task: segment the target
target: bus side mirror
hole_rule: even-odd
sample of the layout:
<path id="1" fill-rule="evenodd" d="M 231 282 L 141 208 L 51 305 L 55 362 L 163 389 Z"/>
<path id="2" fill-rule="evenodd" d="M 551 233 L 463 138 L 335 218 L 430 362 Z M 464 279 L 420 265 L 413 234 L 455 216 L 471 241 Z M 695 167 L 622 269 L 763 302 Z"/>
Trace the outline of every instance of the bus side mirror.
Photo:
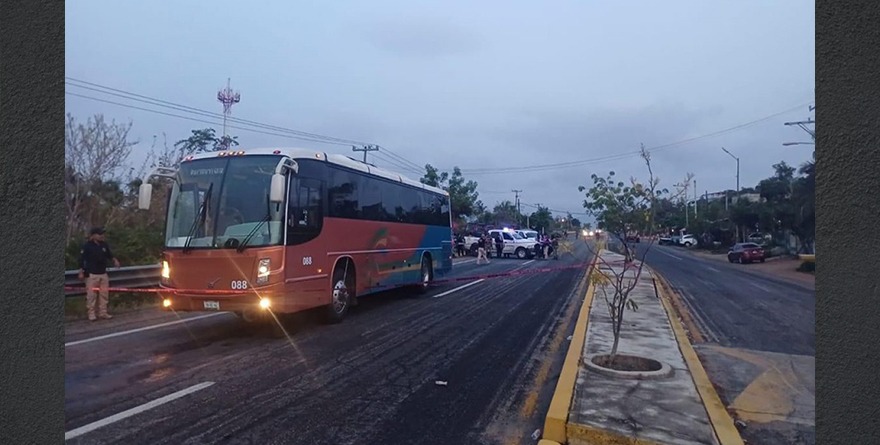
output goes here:
<path id="1" fill-rule="evenodd" d="M 151 197 L 152 185 L 144 181 L 139 187 L 138 201 L 138 205 L 139 209 L 146 210 L 150 208 L 151 201 Z"/>
<path id="2" fill-rule="evenodd" d="M 283 202 L 286 182 L 286 176 L 281 174 L 276 173 L 272 175 L 270 189 L 270 202 L 277 203 Z"/>

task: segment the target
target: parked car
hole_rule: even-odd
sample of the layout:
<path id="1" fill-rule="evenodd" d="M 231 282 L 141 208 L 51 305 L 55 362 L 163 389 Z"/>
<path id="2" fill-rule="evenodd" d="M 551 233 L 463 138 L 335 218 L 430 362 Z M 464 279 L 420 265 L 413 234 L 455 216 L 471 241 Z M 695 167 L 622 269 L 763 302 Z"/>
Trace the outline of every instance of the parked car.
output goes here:
<path id="1" fill-rule="evenodd" d="M 750 234 L 747 238 L 747 241 L 751 243 L 762 245 L 766 242 L 766 236 L 761 233 L 756 233 L 758 232 Z"/>
<path id="2" fill-rule="evenodd" d="M 737 262 L 741 264 L 755 262 L 753 261 L 765 262 L 766 259 L 764 249 L 760 246 L 754 243 L 736 243 L 727 254 L 729 262 L 733 263 Z"/>
<path id="3" fill-rule="evenodd" d="M 694 246 L 698 245 L 698 241 L 697 239 L 694 235 L 690 234 L 685 234 L 687 235 L 682 235 L 680 239 L 679 240 L 679 244 L 683 245 L 688 248 Z"/>
<path id="4" fill-rule="evenodd" d="M 660 236 L 658 239 L 658 244 L 663 245 L 672 245 L 673 243 L 673 238 L 670 236 Z"/>

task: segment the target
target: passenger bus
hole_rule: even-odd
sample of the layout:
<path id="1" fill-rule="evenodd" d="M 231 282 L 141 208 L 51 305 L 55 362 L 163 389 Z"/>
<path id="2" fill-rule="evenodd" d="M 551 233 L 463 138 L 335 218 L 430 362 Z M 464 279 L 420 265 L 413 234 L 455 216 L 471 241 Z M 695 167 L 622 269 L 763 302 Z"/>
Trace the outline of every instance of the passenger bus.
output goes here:
<path id="1" fill-rule="evenodd" d="M 231 311 L 250 322 L 271 319 L 268 313 L 285 314 L 321 307 L 328 322 L 341 322 L 359 297 L 401 286 L 413 286 L 422 293 L 434 279 L 451 272 L 453 239 L 449 194 L 445 191 L 342 155 L 297 148 L 281 149 L 270 148 L 202 153 L 184 158 L 178 169 L 159 167 L 146 177 L 139 190 L 139 208 L 148 209 L 153 188 L 148 179 L 161 176 L 172 180 L 167 204 L 165 237 L 160 288 L 164 307 L 176 311 Z"/>

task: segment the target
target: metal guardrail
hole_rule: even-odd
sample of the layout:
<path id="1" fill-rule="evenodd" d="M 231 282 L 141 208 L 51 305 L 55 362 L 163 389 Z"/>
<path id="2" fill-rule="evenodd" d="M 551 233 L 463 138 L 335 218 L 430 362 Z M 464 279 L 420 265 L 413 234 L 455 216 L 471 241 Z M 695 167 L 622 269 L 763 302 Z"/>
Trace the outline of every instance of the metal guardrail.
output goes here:
<path id="1" fill-rule="evenodd" d="M 160 281 L 161 265 L 155 265 L 133 266 L 108 269 L 108 273 L 111 287 L 144 288 L 158 286 Z M 86 294 L 85 283 L 78 278 L 78 270 L 69 270 L 65 272 L 65 287 L 81 287 L 82 289 L 65 290 L 65 297 L 72 297 Z"/>

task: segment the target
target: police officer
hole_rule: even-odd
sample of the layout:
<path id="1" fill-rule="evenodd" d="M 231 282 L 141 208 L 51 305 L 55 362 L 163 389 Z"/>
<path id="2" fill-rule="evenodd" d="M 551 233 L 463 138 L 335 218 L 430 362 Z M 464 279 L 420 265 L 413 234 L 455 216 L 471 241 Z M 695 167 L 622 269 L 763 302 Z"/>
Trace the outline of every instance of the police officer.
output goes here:
<path id="1" fill-rule="evenodd" d="M 107 264 L 111 260 L 116 268 L 121 267 L 118 259 L 114 257 L 105 239 L 105 230 L 101 227 L 92 228 L 88 241 L 83 246 L 80 253 L 80 264 L 79 279 L 84 280 L 87 288 L 87 307 L 89 321 L 97 320 L 95 312 L 96 292 L 93 288 L 99 288 L 100 299 L 98 306 L 98 318 L 107 319 L 113 318 L 107 311 L 109 296 L 109 277 L 107 273 Z"/>

